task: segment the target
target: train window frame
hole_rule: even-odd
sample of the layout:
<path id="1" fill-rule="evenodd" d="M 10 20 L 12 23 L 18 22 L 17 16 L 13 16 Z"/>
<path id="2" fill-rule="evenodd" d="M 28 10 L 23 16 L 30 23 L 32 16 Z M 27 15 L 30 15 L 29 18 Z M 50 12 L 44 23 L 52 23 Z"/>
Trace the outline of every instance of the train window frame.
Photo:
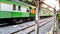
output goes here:
<path id="1" fill-rule="evenodd" d="M 16 10 L 16 6 L 17 5 L 13 4 L 13 10 Z"/>
<path id="2" fill-rule="evenodd" d="M 22 10 L 21 9 L 21 6 L 18 6 L 18 11 Z"/>
<path id="3" fill-rule="evenodd" d="M 31 14 L 31 11 L 32 7 L 29 7 L 29 11 Z"/>

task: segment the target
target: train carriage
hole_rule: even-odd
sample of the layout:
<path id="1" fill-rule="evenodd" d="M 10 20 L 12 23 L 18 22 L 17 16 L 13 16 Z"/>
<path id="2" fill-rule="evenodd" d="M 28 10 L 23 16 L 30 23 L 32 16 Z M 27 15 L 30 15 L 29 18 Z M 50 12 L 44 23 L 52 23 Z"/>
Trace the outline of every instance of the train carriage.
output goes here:
<path id="1" fill-rule="evenodd" d="M 34 20 L 35 16 L 35 9 L 37 9 L 33 6 L 27 4 L 19 1 L 17 0 L 0 0 L 0 24 L 3 23 L 20 23 L 24 21 L 30 20 Z M 49 11 L 45 11 L 41 10 L 40 16 L 43 16 L 41 17 L 46 16 L 50 16 L 50 12 L 49 14 L 45 12 L 48 12 Z M 45 14 L 44 15 L 44 13 L 45 13 Z"/>
<path id="2" fill-rule="evenodd" d="M 9 23 L 13 22 L 16 23 L 14 22 L 19 23 L 25 20 L 25 19 L 28 20 L 33 19 L 31 18 L 35 15 L 34 14 L 35 7 L 30 6 L 22 3 L 15 2 L 11 0 L 12 1 L 6 0 L 0 0 L 0 23 L 7 23 L 11 22 Z"/>

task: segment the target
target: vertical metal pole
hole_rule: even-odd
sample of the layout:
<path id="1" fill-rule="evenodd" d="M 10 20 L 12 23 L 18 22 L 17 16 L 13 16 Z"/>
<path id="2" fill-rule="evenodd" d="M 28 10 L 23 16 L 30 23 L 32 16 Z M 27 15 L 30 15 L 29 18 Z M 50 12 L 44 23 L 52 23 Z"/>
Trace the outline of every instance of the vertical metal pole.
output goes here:
<path id="1" fill-rule="evenodd" d="M 56 31 L 54 31 L 54 34 L 57 34 L 57 19 L 56 15 L 57 17 L 56 7 L 55 5 L 54 12 L 54 25 L 55 23 L 54 27 Z"/>
<path id="2" fill-rule="evenodd" d="M 36 25 L 34 26 L 36 26 L 35 33 L 35 34 L 39 34 L 39 23 L 38 25 L 39 21 L 39 9 L 38 11 L 39 7 L 39 0 L 38 0 L 36 6 L 36 10 L 35 15 L 36 13 L 35 20 Z"/>
<path id="3" fill-rule="evenodd" d="M 54 11 L 54 22 L 56 22 L 56 13 L 57 13 L 55 8 L 56 8 L 55 6 Z"/>
<path id="4" fill-rule="evenodd" d="M 41 5 L 41 0 L 37 0 L 36 3 L 36 9 L 35 16 L 36 14 L 35 19 L 35 24 L 36 22 L 35 26 L 36 26 L 35 30 L 35 34 L 39 34 L 39 25 L 40 15 L 39 17 L 40 13 L 40 9 Z"/>

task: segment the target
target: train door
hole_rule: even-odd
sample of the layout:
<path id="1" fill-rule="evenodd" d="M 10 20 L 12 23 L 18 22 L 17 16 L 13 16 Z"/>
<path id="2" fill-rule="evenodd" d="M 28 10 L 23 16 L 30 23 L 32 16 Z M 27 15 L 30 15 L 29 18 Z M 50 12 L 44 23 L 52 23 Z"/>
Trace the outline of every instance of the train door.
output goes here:
<path id="1" fill-rule="evenodd" d="M 29 7 L 29 17 L 31 17 L 31 9 L 33 8 Z"/>

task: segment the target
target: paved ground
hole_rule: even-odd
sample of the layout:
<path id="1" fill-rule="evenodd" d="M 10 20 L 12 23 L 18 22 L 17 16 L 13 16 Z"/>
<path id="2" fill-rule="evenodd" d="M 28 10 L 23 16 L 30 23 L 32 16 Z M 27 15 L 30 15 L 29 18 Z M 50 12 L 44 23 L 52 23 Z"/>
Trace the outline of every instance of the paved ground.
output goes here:
<path id="1" fill-rule="evenodd" d="M 19 25 L 13 25 L 14 26 L 0 27 L 0 34 L 9 34 L 15 31 L 20 30 L 22 29 L 32 25 L 35 24 L 34 22 L 36 21 L 28 22 L 23 24 L 19 24 Z M 41 29 L 39 30 L 39 34 L 44 34 L 47 33 L 48 31 L 50 31 L 51 28 L 54 23 L 53 23 L 53 20 L 50 23 L 48 23 L 46 25 L 43 26 L 38 29 Z M 25 30 L 25 31 L 22 31 L 16 34 L 24 34 L 29 31 L 35 28 L 35 26 L 31 27 L 31 29 L 30 28 Z M 49 20 L 49 19 L 52 19 L 53 17 L 52 18 L 43 19 L 39 21 Z M 34 32 L 32 32 L 31 34 L 34 34 Z M 43 23 L 42 24 L 43 24 Z M 23 32 L 23 33 L 22 32 Z M 25 33 L 24 33 L 25 32 Z"/>
<path id="2" fill-rule="evenodd" d="M 50 31 L 52 26 L 53 26 L 54 22 L 53 24 L 53 20 L 49 23 L 48 23 L 40 28 L 40 30 L 39 34 L 45 34 Z"/>

